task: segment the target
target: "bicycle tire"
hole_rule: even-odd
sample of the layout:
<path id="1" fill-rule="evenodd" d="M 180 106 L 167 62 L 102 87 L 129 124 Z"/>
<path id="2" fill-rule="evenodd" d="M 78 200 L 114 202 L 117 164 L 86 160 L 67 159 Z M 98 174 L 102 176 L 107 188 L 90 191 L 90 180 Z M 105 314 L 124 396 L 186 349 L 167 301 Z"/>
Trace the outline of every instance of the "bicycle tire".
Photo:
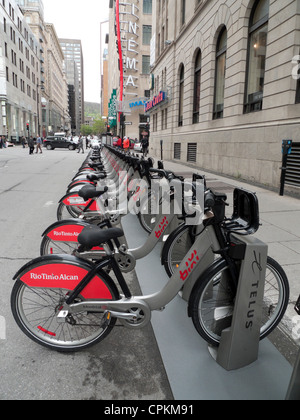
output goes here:
<path id="1" fill-rule="evenodd" d="M 152 212 L 152 209 L 156 207 L 155 206 L 152 202 L 155 198 L 153 194 L 149 192 L 149 195 L 143 198 L 140 202 L 140 210 L 137 215 L 140 223 L 142 227 L 147 233 L 151 234 L 151 233 L 157 222 L 157 221 L 161 215 L 160 212 L 156 214 Z"/>
<path id="2" fill-rule="evenodd" d="M 61 202 L 58 207 L 57 212 L 57 220 L 60 221 L 61 221 L 67 218 L 73 218 L 78 219 L 82 212 L 83 208 L 78 207 L 74 206 L 69 206 Z M 66 216 L 64 213 L 66 209 Z"/>
<path id="3" fill-rule="evenodd" d="M 90 347 L 98 343 L 106 338 L 113 328 L 117 320 L 113 317 L 106 326 L 101 327 L 102 313 L 84 312 L 71 316 L 68 322 L 61 324 L 57 322 L 57 317 L 58 309 L 64 301 L 66 296 L 71 291 L 66 288 L 46 288 L 27 286 L 20 278 L 25 272 L 20 271 L 11 293 L 11 307 L 12 313 L 17 324 L 23 333 L 33 341 L 46 348 L 60 352 L 76 352 Z M 105 272 L 101 270 L 96 277 L 108 290 L 112 300 L 117 300 L 120 298 L 118 290 L 113 280 Z M 42 259 L 36 259 L 37 263 L 27 267 L 27 271 L 41 266 Z M 92 265 L 82 262 L 77 266 L 86 270 L 91 269 Z M 88 300 L 81 296 L 78 301 Z M 47 260 L 47 256 L 42 258 Z M 67 257 L 70 262 L 71 257 Z"/>
<path id="4" fill-rule="evenodd" d="M 234 296 L 228 297 L 228 290 L 222 296 L 222 290 L 217 289 L 221 282 L 220 281 L 221 276 L 228 267 L 226 261 L 222 258 L 217 260 L 204 272 L 195 286 L 191 295 L 189 306 L 189 314 L 192 318 L 196 330 L 205 341 L 214 346 L 219 346 L 223 329 L 230 327 L 232 318 Z M 287 307 L 289 298 L 289 285 L 287 277 L 281 266 L 272 258 L 268 256 L 267 263 L 266 280 L 264 294 L 263 315 L 262 324 L 260 332 L 260 341 L 267 336 L 277 327 L 283 317 Z M 219 305 L 210 298 L 210 296 L 215 296 L 217 292 Z M 222 312 L 220 312 L 220 298 L 222 301 Z M 278 300 L 276 304 L 275 292 L 278 294 Z"/>
<path id="5" fill-rule="evenodd" d="M 184 224 L 181 224 L 170 234 L 168 238 L 163 247 L 162 254 L 161 262 L 165 269 L 168 276 L 170 277 L 173 275 L 176 268 L 181 262 L 191 247 L 194 242 L 195 238 L 192 232 L 193 228 L 192 226 L 188 226 Z"/>
<path id="6" fill-rule="evenodd" d="M 72 255 L 74 251 L 78 250 L 78 243 L 74 242 L 67 242 L 69 241 L 60 242 L 51 240 L 46 234 L 41 241 L 40 250 L 40 254 L 41 256 L 57 254 L 65 254 Z"/>

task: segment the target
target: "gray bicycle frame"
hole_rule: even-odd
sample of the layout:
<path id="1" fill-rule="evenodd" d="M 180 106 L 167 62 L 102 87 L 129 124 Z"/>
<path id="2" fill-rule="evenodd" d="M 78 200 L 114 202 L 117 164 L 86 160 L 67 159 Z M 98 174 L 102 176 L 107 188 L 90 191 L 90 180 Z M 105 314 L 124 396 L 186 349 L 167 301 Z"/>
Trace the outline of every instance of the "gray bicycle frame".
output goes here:
<path id="1" fill-rule="evenodd" d="M 151 312 L 155 310 L 161 310 L 170 302 L 171 302 L 181 289 L 186 286 L 190 289 L 199 277 L 208 267 L 210 263 L 207 255 L 219 249 L 219 244 L 213 227 L 208 226 L 196 240 L 189 251 L 183 259 L 177 270 L 172 276 L 161 291 L 145 296 L 138 296 L 129 298 L 123 298 L 117 301 L 93 301 L 83 302 L 64 307 L 62 310 L 66 315 L 69 313 L 77 313 L 90 310 L 97 312 L 111 312 L 114 316 L 129 320 L 131 316 L 128 312 L 133 308 L 138 308 L 143 311 L 144 320 L 136 324 L 125 324 L 127 327 L 140 328 L 148 324 L 151 319 Z"/>

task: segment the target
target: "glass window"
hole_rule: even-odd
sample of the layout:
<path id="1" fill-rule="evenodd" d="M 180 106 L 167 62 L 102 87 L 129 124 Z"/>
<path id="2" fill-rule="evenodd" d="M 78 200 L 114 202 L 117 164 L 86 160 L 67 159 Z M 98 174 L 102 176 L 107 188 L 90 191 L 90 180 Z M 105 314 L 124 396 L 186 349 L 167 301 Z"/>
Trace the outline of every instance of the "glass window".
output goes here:
<path id="1" fill-rule="evenodd" d="M 194 81 L 194 93 L 193 114 L 193 124 L 198 123 L 199 121 L 200 101 L 200 97 L 201 77 L 201 52 L 199 49 L 196 56 L 195 64 Z"/>
<path id="2" fill-rule="evenodd" d="M 247 65 L 247 79 L 246 83 L 245 106 L 245 113 L 262 110 L 264 82 L 266 55 L 267 42 L 268 22 L 269 4 L 269 0 L 258 0 L 254 6 L 250 20 L 249 35 L 249 45 Z"/>
<path id="3" fill-rule="evenodd" d="M 150 45 L 150 43 L 152 35 L 152 26 L 150 25 L 143 25 L 143 45 Z"/>
<path id="4" fill-rule="evenodd" d="M 184 66 L 182 63 L 180 71 L 179 90 L 179 109 L 178 122 L 178 126 L 183 126 L 183 109 L 184 91 Z"/>
<path id="5" fill-rule="evenodd" d="M 142 58 L 142 74 L 150 74 L 150 56 L 147 56 L 143 55 Z"/>
<path id="6" fill-rule="evenodd" d="M 215 89 L 214 106 L 213 117 L 214 119 L 223 118 L 224 100 L 225 83 L 226 65 L 227 36 L 227 31 L 225 27 L 224 27 L 221 32 L 219 36 L 217 45 L 216 64 Z"/>
<path id="7" fill-rule="evenodd" d="M 152 14 L 152 0 L 143 0 L 143 13 L 146 14 Z"/>

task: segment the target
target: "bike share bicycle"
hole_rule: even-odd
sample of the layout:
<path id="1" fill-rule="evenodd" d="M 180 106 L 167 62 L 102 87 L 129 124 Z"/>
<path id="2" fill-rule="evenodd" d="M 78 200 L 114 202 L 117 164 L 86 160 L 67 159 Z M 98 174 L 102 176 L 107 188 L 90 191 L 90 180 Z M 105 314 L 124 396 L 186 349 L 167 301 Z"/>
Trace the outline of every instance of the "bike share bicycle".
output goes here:
<path id="1" fill-rule="evenodd" d="M 106 253 L 106 257 L 95 263 L 74 256 L 56 255 L 37 258 L 20 269 L 14 278 L 16 282 L 12 291 L 11 302 L 12 311 L 16 321 L 23 332 L 33 340 L 49 348 L 61 351 L 76 351 L 90 346 L 99 342 L 107 336 L 118 320 L 128 328 L 139 328 L 149 324 L 152 310 L 162 310 L 177 294 L 185 285 L 193 284 L 188 303 L 188 312 L 199 334 L 208 342 L 216 345 L 220 343 L 223 330 L 232 322 L 236 296 L 239 288 L 239 278 L 246 257 L 244 243 L 236 238 L 236 233 L 253 234 L 258 228 L 258 208 L 256 196 L 248 191 L 236 189 L 234 214 L 229 220 L 225 218 L 225 195 L 208 191 L 205 195 L 206 207 L 204 226 L 207 240 L 203 241 L 203 234 L 198 236 L 177 269 L 162 290 L 149 296 L 132 296 L 125 279 L 115 259 L 115 248 L 113 241 L 123 236 L 125 232 L 116 228 L 102 230 L 91 225 L 84 229 L 78 238 L 79 243 L 88 251 L 93 247 L 102 245 Z M 282 269 L 276 262 L 269 263 L 275 268 L 280 288 L 275 310 L 270 313 L 264 313 L 259 331 L 260 338 L 267 336 L 279 323 L 285 311 L 288 299 L 288 281 Z M 220 255 L 219 259 L 211 265 L 200 264 L 202 257 L 208 250 Z M 114 273 L 116 281 L 111 278 L 104 269 L 109 266 Z M 253 266 L 261 267 L 258 259 Z M 264 270 L 260 273 L 264 278 Z"/>

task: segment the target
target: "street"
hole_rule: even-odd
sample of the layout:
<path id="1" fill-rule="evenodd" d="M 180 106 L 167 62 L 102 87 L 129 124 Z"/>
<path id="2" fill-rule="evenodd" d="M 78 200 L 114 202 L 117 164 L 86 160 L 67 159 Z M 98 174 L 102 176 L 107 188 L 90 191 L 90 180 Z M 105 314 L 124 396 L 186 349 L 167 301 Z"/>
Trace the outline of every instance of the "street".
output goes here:
<path id="1" fill-rule="evenodd" d="M 86 156 L 72 151 L 59 150 L 51 151 L 43 150 L 43 154 L 29 155 L 27 148 L 16 147 L 0 150 L 0 229 L 1 235 L 0 252 L 1 274 L 0 313 L 0 400 L 73 400 L 77 399 L 118 400 L 161 400 L 173 398 L 151 326 L 141 330 L 134 331 L 116 327 L 105 341 L 88 350 L 74 354 L 62 354 L 50 351 L 32 342 L 20 331 L 11 314 L 10 305 L 10 295 L 13 284 L 13 276 L 26 262 L 38 256 L 42 233 L 51 224 L 56 221 L 56 212 L 59 199 L 64 195 L 68 184 L 77 171 Z M 135 274 L 130 274 L 128 278 L 133 289 L 138 287 Z"/>

